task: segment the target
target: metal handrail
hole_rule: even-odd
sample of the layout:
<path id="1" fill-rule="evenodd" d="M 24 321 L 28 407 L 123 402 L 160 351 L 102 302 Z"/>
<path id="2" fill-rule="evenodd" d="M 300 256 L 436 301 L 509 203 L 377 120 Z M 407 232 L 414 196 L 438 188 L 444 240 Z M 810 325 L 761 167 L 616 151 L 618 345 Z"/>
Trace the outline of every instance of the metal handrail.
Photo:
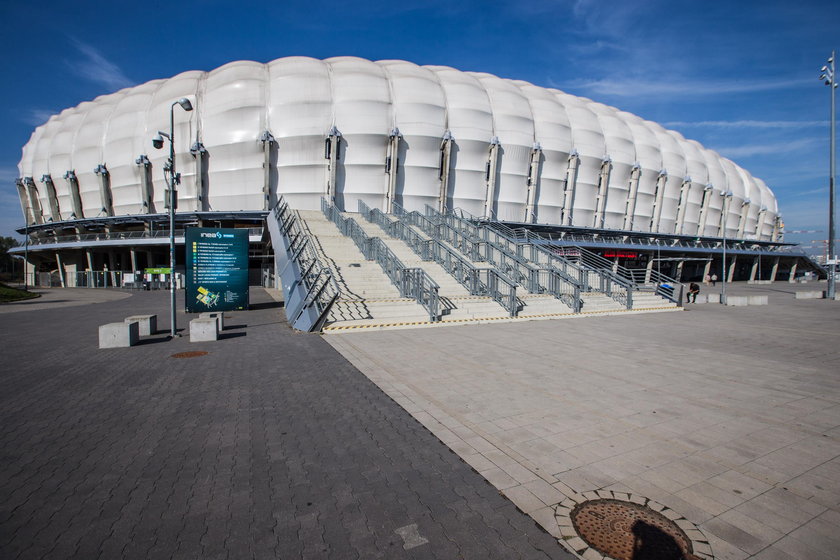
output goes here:
<path id="1" fill-rule="evenodd" d="M 307 330 L 320 330 L 329 310 L 340 295 L 340 289 L 330 268 L 321 263 L 308 234 L 301 225 L 299 215 L 292 209 L 281 195 L 269 219 L 274 218 L 279 226 L 279 232 L 288 247 L 286 253 L 295 264 L 301 277 L 296 279 L 305 288 L 298 309 L 291 310 L 287 305 L 288 320 L 294 327 L 309 308 L 315 307 L 317 319 L 310 323 L 305 321 Z M 281 250 L 278 246 L 275 251 Z"/>
<path id="2" fill-rule="evenodd" d="M 418 212 L 408 213 L 394 202 L 394 215 L 398 217 L 398 221 L 391 221 L 380 209 L 372 209 L 363 202 L 359 200 L 359 212 L 369 221 L 378 225 L 389 235 L 403 241 L 425 261 L 434 261 L 468 290 L 471 295 L 479 295 L 489 297 L 501 305 L 512 317 L 516 317 L 521 307 L 516 295 L 516 282 L 495 270 L 476 267 L 438 239 L 424 239 L 412 228 L 425 219 Z M 429 221 L 426 226 L 432 226 Z"/>
<path id="3" fill-rule="evenodd" d="M 636 288 L 635 284 L 617 275 L 610 269 L 599 266 L 590 266 L 585 262 L 575 263 L 569 259 L 545 249 L 543 244 L 545 240 L 527 229 L 519 228 L 515 230 L 498 221 L 487 223 L 475 223 L 452 212 L 447 214 L 462 224 L 467 224 L 476 234 L 503 246 L 532 262 L 543 263 L 561 272 L 570 279 L 575 278 L 582 289 L 586 291 L 594 290 L 603 293 L 627 309 L 632 309 L 633 301 L 633 292 Z M 462 215 L 470 215 L 465 210 L 456 209 Z M 427 206 L 427 213 L 434 210 Z M 478 220 L 474 216 L 471 220 Z"/>
<path id="4" fill-rule="evenodd" d="M 334 223 L 343 234 L 351 238 L 360 250 L 367 260 L 371 260 L 377 262 L 391 281 L 398 289 L 402 297 L 414 299 L 428 311 L 430 321 L 435 322 L 440 321 L 441 315 L 441 309 L 439 291 L 439 286 L 422 268 L 410 268 L 405 266 L 387 246 L 381 238 L 375 237 L 369 237 L 354 219 L 344 217 L 336 207 L 322 197 L 321 202 L 321 209 L 327 219 Z"/>
<path id="5" fill-rule="evenodd" d="M 566 272 L 567 263 L 555 268 L 551 263 L 538 263 L 529 261 L 522 253 L 515 242 L 512 247 L 508 240 L 489 229 L 459 217 L 452 213 L 443 214 L 427 205 L 426 210 L 426 220 L 432 218 L 442 226 L 439 230 L 441 236 L 475 261 L 485 261 L 494 265 L 499 272 L 508 276 L 531 293 L 551 295 L 567 304 L 575 312 L 579 312 L 582 306 L 580 296 L 584 283 L 575 279 Z"/>

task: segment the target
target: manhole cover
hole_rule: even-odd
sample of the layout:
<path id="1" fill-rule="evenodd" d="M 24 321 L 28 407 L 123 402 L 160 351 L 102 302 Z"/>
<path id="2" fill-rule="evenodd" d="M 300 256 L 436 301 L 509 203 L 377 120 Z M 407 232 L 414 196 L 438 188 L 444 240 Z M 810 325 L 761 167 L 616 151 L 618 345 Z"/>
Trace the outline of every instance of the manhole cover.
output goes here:
<path id="1" fill-rule="evenodd" d="M 209 353 L 206 351 L 188 351 L 186 352 L 182 352 L 171 355 L 171 357 L 176 358 L 193 358 L 203 356 Z"/>
<path id="2" fill-rule="evenodd" d="M 663 515 L 646 507 L 630 502 L 608 499 L 600 499 L 581 503 L 573 509 L 570 515 L 575 529 L 582 539 L 599 552 L 616 560 L 696 560 L 690 539 L 686 535 L 675 523 Z"/>

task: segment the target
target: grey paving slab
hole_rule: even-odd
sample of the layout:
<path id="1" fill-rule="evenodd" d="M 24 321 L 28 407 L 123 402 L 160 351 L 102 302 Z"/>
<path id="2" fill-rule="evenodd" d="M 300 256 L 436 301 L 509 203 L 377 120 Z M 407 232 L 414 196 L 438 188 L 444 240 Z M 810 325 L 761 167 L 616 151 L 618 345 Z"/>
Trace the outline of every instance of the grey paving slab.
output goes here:
<path id="1" fill-rule="evenodd" d="M 293 332 L 282 319 L 281 310 L 261 289 L 252 290 L 253 311 L 229 313 L 220 341 L 191 343 L 186 336 L 169 342 L 165 333 L 146 338 L 133 348 L 97 350 L 97 326 L 139 313 L 158 313 L 161 328 L 168 332 L 167 292 L 106 295 L 72 308 L 56 305 L 0 315 L 0 364 L 0 558 L 568 558 L 558 543 L 319 337 Z M 187 351 L 205 351 L 207 355 L 178 359 L 171 355 Z M 188 318 L 179 312 L 179 324 L 186 329 Z"/>
<path id="2" fill-rule="evenodd" d="M 604 489 L 653 499 L 692 522 L 711 545 L 716 558 L 840 557 L 836 533 L 840 506 L 840 301 L 794 299 L 796 291 L 824 289 L 824 283 L 769 285 L 730 284 L 728 293 L 768 295 L 769 305 L 737 308 L 711 304 L 691 305 L 682 313 L 589 318 L 575 321 L 488 325 L 450 329 L 357 333 L 327 337 L 328 341 L 396 400 L 413 403 L 412 413 L 433 432 L 440 429 L 439 417 L 449 418 L 446 441 L 457 451 L 467 450 L 470 464 L 496 465 L 479 471 L 498 488 L 523 503 L 544 526 L 551 521 L 537 506 L 534 480 L 545 481 L 573 502 Z M 470 443 L 463 448 L 451 433 Z"/>

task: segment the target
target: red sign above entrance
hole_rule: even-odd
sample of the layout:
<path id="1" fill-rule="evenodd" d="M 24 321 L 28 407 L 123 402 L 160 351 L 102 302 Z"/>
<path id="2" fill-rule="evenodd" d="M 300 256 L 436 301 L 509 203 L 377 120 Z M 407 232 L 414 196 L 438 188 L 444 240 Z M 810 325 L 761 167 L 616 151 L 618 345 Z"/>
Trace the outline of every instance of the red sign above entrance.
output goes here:
<path id="1" fill-rule="evenodd" d="M 604 252 L 603 256 L 607 258 L 627 258 L 634 259 L 638 258 L 638 253 L 634 252 L 610 251 L 606 251 L 608 252 Z"/>

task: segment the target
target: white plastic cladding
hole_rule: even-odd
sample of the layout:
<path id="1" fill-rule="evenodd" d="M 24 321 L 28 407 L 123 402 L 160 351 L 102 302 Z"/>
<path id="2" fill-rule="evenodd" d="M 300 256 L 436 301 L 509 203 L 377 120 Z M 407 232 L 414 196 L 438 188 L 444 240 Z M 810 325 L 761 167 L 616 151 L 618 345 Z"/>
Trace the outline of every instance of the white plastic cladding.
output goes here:
<path id="1" fill-rule="evenodd" d="M 394 60 L 374 62 L 349 56 L 322 60 L 292 56 L 264 64 L 248 61 L 232 62 L 210 72 L 193 71 L 115 92 L 63 111 L 35 130 L 19 164 L 20 178 L 34 178 L 30 190 L 19 189 L 23 209 L 40 209 L 39 221 L 161 212 L 166 184 L 162 171 L 169 149 L 154 150 L 150 139 L 159 131 L 169 131 L 170 107 L 181 97 L 189 98 L 196 109 L 189 113 L 174 105 L 176 166 L 181 175 L 179 211 L 265 210 L 281 193 L 297 208 L 318 209 L 321 197 L 331 193 L 339 206 L 354 212 L 358 199 L 387 211 L 390 199 L 409 210 L 422 210 L 428 204 L 506 220 L 696 235 L 720 235 L 725 221 L 726 236 L 770 239 L 779 210 L 770 188 L 731 161 L 655 123 L 584 98 L 496 76 Z M 327 142 L 331 134 L 339 141 L 332 193 Z M 446 133 L 451 139 L 448 159 L 441 156 Z M 101 170 L 107 168 L 108 180 L 103 182 Z M 448 160 L 448 174 L 439 168 Z"/>

